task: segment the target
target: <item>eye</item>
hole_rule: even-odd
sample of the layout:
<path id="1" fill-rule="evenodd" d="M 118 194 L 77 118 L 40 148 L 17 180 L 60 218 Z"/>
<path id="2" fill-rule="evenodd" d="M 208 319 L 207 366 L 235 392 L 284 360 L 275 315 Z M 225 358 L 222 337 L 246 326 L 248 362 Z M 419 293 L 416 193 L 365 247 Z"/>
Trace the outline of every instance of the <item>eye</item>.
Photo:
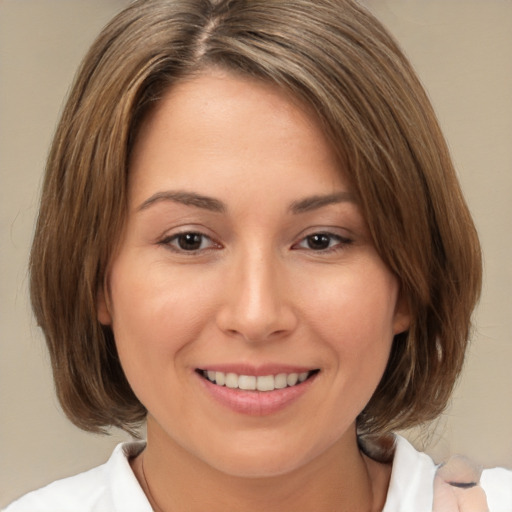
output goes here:
<path id="1" fill-rule="evenodd" d="M 160 243 L 171 248 L 173 250 L 180 252 L 194 252 L 208 249 L 214 247 L 218 247 L 218 245 L 209 237 L 201 233 L 200 232 L 189 232 L 183 232 L 164 238 Z"/>
<path id="2" fill-rule="evenodd" d="M 336 234 L 325 232 L 319 232 L 308 235 L 295 246 L 301 249 L 307 249 L 315 251 L 326 251 L 339 249 L 353 242 L 349 239 Z"/>

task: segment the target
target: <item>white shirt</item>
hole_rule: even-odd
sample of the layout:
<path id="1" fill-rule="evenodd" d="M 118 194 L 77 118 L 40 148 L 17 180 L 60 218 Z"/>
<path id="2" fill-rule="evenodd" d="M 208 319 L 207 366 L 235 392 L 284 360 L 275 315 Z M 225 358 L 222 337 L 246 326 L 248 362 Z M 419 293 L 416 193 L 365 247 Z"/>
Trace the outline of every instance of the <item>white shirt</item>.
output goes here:
<path id="1" fill-rule="evenodd" d="M 107 463 L 75 476 L 56 481 L 43 488 L 27 494 L 6 508 L 4 512 L 152 512 L 151 507 L 130 466 L 129 459 L 144 450 L 145 442 L 119 443 Z M 414 449 L 404 438 L 397 436 L 397 441 L 387 498 L 383 512 L 431 512 L 433 499 L 433 481 L 437 467 L 429 456 Z M 512 471 L 497 468 L 484 471 L 481 478 L 481 485 L 486 493 L 490 512 L 512 512 Z"/>

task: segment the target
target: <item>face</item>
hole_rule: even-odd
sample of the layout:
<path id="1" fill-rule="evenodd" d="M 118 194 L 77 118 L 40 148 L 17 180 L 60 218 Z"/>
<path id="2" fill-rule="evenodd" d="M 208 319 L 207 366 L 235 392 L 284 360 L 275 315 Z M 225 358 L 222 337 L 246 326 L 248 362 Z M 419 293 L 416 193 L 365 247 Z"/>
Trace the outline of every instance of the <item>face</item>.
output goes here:
<path id="1" fill-rule="evenodd" d="M 307 464 L 343 446 L 355 444 L 355 419 L 372 395 L 385 369 L 394 334 L 407 329 L 408 317 L 400 301 L 398 282 L 374 250 L 357 200 L 315 118 L 284 92 L 268 84 L 215 71 L 180 83 L 169 92 L 142 127 L 131 160 L 129 208 L 125 232 L 110 267 L 105 295 L 99 298 L 99 320 L 113 329 L 121 362 L 133 390 L 148 410 L 148 439 L 167 447 L 175 446 L 216 469 L 233 475 L 258 476 L 282 474 Z"/>

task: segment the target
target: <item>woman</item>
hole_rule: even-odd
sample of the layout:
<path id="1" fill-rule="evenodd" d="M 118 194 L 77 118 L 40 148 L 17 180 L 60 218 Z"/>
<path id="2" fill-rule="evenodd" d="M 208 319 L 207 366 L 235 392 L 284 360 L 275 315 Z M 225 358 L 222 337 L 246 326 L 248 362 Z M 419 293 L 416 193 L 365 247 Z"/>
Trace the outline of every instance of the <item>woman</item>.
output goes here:
<path id="1" fill-rule="evenodd" d="M 431 106 L 406 59 L 380 24 L 352 1 L 155 1 L 134 2 L 105 29 L 87 55 L 65 109 L 50 155 L 31 261 L 31 284 L 34 310 L 48 342 L 59 399 L 69 418 L 83 429 L 99 432 L 113 425 L 131 432 L 147 417 L 147 441 L 118 447 L 108 464 L 26 496 L 7 510 L 285 510 L 440 510 L 457 502 L 504 511 L 512 506 L 510 473 L 500 470 L 484 471 L 480 488 L 477 470 L 466 464 L 452 475 L 453 463 L 437 475 L 434 463 L 391 432 L 433 419 L 444 409 L 462 365 L 469 332 L 469 318 L 480 291 L 481 267 L 478 240 Z"/>

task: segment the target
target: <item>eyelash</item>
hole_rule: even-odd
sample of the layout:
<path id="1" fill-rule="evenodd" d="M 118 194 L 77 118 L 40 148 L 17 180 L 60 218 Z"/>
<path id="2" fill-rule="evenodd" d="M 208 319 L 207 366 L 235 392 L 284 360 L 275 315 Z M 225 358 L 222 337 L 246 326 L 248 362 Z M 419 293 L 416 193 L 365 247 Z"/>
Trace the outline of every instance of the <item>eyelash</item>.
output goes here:
<path id="1" fill-rule="evenodd" d="M 196 253 L 222 248 L 222 246 L 203 233 L 196 231 L 186 231 L 174 234 L 166 237 L 159 241 L 159 245 L 165 246 L 177 253 L 190 254 L 198 254 Z M 353 242 L 351 239 L 330 232 L 322 231 L 310 233 L 292 246 L 292 250 L 311 250 L 312 252 L 324 254 L 342 250 Z M 195 248 L 184 248 L 181 242 L 187 243 L 187 238 L 189 238 L 188 242 L 192 242 L 199 243 L 199 246 Z M 327 247 L 319 247 L 315 248 L 311 245 L 321 243 L 327 243 Z M 202 247 L 207 240 L 209 243 L 208 247 Z"/>
<path id="2" fill-rule="evenodd" d="M 352 243 L 353 241 L 350 239 L 334 233 L 323 231 L 319 231 L 310 234 L 304 237 L 291 248 L 294 249 L 299 249 L 310 250 L 314 252 L 323 254 L 342 250 Z M 322 237 L 324 242 L 327 240 L 328 246 L 325 248 L 319 248 L 315 249 L 309 245 L 312 242 L 317 243 Z M 305 247 L 303 244 L 309 244 Z M 336 242 L 333 245 L 332 242 Z"/>
<path id="3" fill-rule="evenodd" d="M 162 239 L 158 244 L 165 246 L 174 251 L 180 253 L 188 253 L 193 254 L 210 250 L 221 248 L 221 245 L 212 240 L 211 238 L 201 232 L 193 231 L 184 231 L 184 232 L 173 234 Z M 199 237 L 200 239 L 198 248 L 190 249 L 186 249 L 180 246 L 180 238 L 182 242 L 187 237 Z M 206 240 L 210 242 L 210 247 L 201 247 Z"/>

